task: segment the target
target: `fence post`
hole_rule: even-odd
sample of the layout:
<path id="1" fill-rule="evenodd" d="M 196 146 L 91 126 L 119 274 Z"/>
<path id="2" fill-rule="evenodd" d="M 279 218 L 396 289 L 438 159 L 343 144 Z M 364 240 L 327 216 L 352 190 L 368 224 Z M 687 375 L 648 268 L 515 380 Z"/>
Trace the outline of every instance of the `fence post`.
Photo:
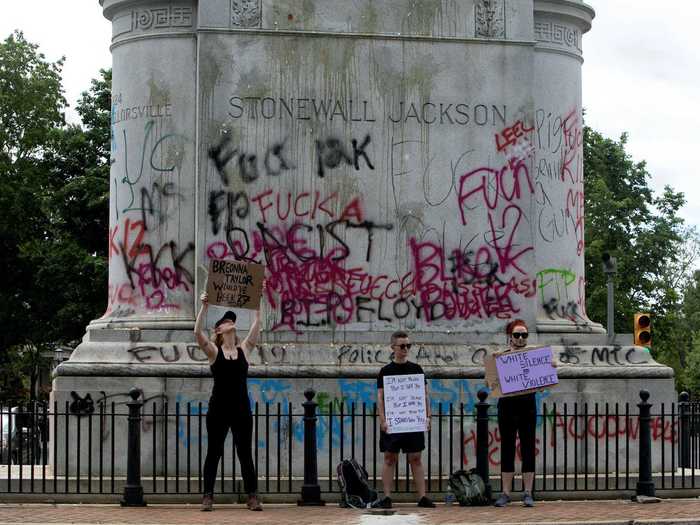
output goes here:
<path id="1" fill-rule="evenodd" d="M 322 506 L 326 504 L 321 498 L 320 486 L 318 482 L 317 448 L 316 435 L 316 425 L 317 421 L 316 412 L 317 403 L 313 399 L 316 394 L 314 390 L 308 389 L 303 393 L 307 401 L 303 403 L 304 411 L 304 482 L 301 492 L 301 497 L 298 501 L 298 506 Z"/>
<path id="2" fill-rule="evenodd" d="M 690 407 L 689 403 L 690 399 L 688 392 L 682 392 L 679 396 L 679 445 L 679 467 L 684 468 L 691 468 L 690 454 L 691 434 Z"/>
<path id="3" fill-rule="evenodd" d="M 141 437 L 140 433 L 141 417 L 140 413 L 143 402 L 138 400 L 141 395 L 141 391 L 136 388 L 132 388 L 129 393 L 132 400 L 126 403 L 129 409 L 128 424 L 127 479 L 123 494 L 123 498 L 121 502 L 121 506 L 128 507 L 142 507 L 147 505 L 143 497 L 143 488 L 141 484 L 141 475 L 140 471 L 141 463 Z"/>
<path id="4" fill-rule="evenodd" d="M 489 418 L 488 411 L 490 406 L 486 401 L 488 393 L 485 389 L 481 389 L 477 394 L 479 401 L 477 404 L 477 410 L 476 427 L 477 425 L 476 440 L 477 472 L 484 482 L 485 486 L 485 496 L 490 500 L 492 496 L 492 491 L 489 474 L 488 449 L 488 443 L 489 433 L 488 428 Z"/>
<path id="5" fill-rule="evenodd" d="M 639 409 L 639 478 L 636 489 L 636 496 L 655 497 L 655 487 L 652 478 L 651 447 L 651 404 L 647 402 L 651 394 L 645 390 L 641 390 L 639 394 L 642 401 L 637 405 Z"/>

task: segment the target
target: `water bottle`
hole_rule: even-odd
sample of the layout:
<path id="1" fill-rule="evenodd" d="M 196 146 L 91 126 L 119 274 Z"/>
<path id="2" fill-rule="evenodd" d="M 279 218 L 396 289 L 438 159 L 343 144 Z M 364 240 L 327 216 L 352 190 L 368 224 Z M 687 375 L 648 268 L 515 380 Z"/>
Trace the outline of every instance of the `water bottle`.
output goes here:
<path id="1" fill-rule="evenodd" d="M 445 496 L 445 504 L 446 506 L 450 506 L 454 504 L 456 498 L 451 488 L 448 488 L 447 492 Z"/>

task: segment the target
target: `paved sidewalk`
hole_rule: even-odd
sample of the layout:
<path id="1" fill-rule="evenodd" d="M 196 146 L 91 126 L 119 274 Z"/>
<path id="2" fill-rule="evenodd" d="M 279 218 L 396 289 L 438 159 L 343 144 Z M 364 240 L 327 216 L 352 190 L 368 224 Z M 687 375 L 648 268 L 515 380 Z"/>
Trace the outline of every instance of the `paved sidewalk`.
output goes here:
<path id="1" fill-rule="evenodd" d="M 621 500 L 613 501 L 574 501 L 538 502 L 534 509 L 523 508 L 517 502 L 502 510 L 492 507 L 467 508 L 440 505 L 435 509 L 419 509 L 412 505 L 397 504 L 394 515 L 378 515 L 350 509 L 341 509 L 334 504 L 323 507 L 302 508 L 291 505 L 266 505 L 264 512 L 250 512 L 241 505 L 218 505 L 213 513 L 202 513 L 197 505 L 150 505 L 145 508 L 122 508 L 116 505 L 71 504 L 52 505 L 46 504 L 0 504 L 0 524 L 14 523 L 37 524 L 137 524 L 141 525 L 172 524 L 230 524 L 235 523 L 285 525 L 412 525 L 455 524 L 579 523 L 627 525 L 672 524 L 700 525 L 700 499 L 668 499 L 658 503 L 644 504 Z"/>

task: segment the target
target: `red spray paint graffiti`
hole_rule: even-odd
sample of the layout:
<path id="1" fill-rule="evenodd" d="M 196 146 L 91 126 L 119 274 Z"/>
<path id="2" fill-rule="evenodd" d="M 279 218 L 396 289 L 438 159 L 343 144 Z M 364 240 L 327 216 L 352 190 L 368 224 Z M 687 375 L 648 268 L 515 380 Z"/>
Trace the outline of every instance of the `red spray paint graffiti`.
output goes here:
<path id="1" fill-rule="evenodd" d="M 631 444 L 637 440 L 639 433 L 639 421 L 637 417 L 613 416 L 575 416 L 568 414 L 566 418 L 559 412 L 547 416 L 547 445 L 551 450 L 555 445 L 560 454 L 564 449 L 564 440 L 569 441 L 568 450 L 570 454 L 574 452 L 574 440 L 579 448 L 585 447 L 587 442 L 589 447 L 595 447 L 596 440 L 599 447 L 608 440 L 614 441 L 616 439 L 629 437 Z M 651 435 L 654 442 L 678 443 L 679 436 L 677 420 L 673 422 L 668 418 L 657 416 L 651 419 Z M 501 436 L 497 427 L 489 430 L 488 447 L 488 456 L 490 465 L 496 467 L 500 466 L 500 450 Z M 476 431 L 471 429 L 465 436 L 464 441 L 463 454 L 465 465 L 469 464 L 470 459 L 476 457 Z M 541 454 L 542 445 L 539 436 L 536 440 L 536 458 Z M 516 458 L 521 459 L 519 439 L 516 443 Z M 537 434 L 541 436 L 541 426 Z M 549 454 L 553 453 L 550 449 Z"/>

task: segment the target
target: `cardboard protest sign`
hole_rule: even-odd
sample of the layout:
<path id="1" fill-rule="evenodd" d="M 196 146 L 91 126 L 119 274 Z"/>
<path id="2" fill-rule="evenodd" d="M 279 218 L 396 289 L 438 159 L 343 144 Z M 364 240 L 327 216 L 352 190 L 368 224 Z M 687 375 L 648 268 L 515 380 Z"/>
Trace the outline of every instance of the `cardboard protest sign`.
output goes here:
<path id="1" fill-rule="evenodd" d="M 505 352 L 495 353 L 485 359 L 485 368 L 486 382 L 493 397 L 505 397 L 532 392 L 558 384 L 558 378 L 556 370 L 552 365 L 552 352 L 551 347 L 532 348 Z"/>
<path id="2" fill-rule="evenodd" d="M 220 306 L 255 310 L 259 307 L 262 291 L 262 284 L 264 277 L 264 266 L 254 263 L 247 263 L 238 261 L 218 260 L 211 260 L 209 267 L 207 290 L 210 304 Z"/>
<path id="3" fill-rule="evenodd" d="M 426 430 L 427 424 L 425 398 L 425 374 L 410 374 L 408 375 L 400 375 L 384 376 L 384 386 L 383 391 L 384 395 L 385 415 L 388 427 L 388 434 L 411 432 L 422 432 Z"/>

